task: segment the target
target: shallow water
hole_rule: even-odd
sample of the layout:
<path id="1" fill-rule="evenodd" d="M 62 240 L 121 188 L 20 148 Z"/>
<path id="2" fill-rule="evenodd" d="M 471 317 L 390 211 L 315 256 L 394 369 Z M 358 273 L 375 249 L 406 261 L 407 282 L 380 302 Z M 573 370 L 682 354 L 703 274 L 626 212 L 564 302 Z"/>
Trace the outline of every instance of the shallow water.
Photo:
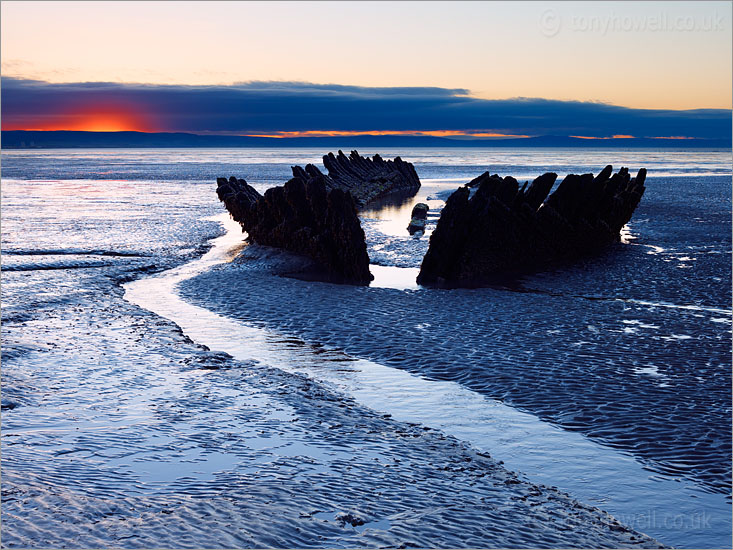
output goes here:
<path id="1" fill-rule="evenodd" d="M 77 227 L 64 220 L 26 218 L 25 266 L 3 273 L 2 538 L 6 547 L 226 547 L 526 547 L 547 546 L 656 547 L 655 541 L 627 529 L 611 517 L 551 489 L 522 481 L 489 457 L 437 431 L 387 418 L 311 379 L 261 363 L 239 361 L 191 342 L 174 323 L 123 300 L 119 283 L 155 270 L 169 269 L 202 252 L 184 248 L 184 243 L 203 242 L 218 231 L 215 223 L 170 216 L 162 241 L 145 238 L 147 228 L 155 235 L 156 227 L 139 222 L 134 204 L 119 201 L 113 216 L 106 209 L 82 208 L 86 196 L 48 193 L 53 198 L 35 206 L 39 212 L 78 207 L 102 237 L 118 226 L 108 244 L 131 244 L 136 254 L 117 257 L 114 265 L 87 269 L 32 269 L 50 250 L 34 247 L 33 235 L 57 231 L 76 244 L 59 255 L 71 257 L 100 249 L 94 240 L 82 245 L 88 226 Z M 50 188 L 23 184 L 4 186 L 5 196 L 35 200 Z M 159 181 L 159 190 L 196 195 L 198 189 Z M 151 206 L 151 219 L 162 219 L 171 205 Z M 96 182 L 114 195 L 116 182 Z"/>
<path id="2" fill-rule="evenodd" d="M 375 281 L 363 289 L 285 279 L 238 260 L 215 267 L 223 247 L 179 269 L 130 284 L 145 307 L 162 308 L 197 342 L 228 351 L 241 361 L 197 348 L 169 323 L 119 299 L 114 284 L 196 259 L 219 224 L 200 219 L 222 211 L 213 191 L 215 176 L 243 176 L 260 190 L 288 179 L 291 164 L 318 163 L 322 150 L 105 151 L 3 151 L 3 542 L 11 546 L 152 546 L 398 546 L 406 541 L 437 546 L 629 546 L 597 529 L 592 511 L 566 532 L 561 526 L 576 505 L 558 496 L 536 508 L 513 509 L 536 490 L 522 483 L 512 494 L 496 488 L 507 475 L 485 458 L 477 472 L 482 484 L 453 467 L 441 474 L 429 465 L 467 460 L 440 432 L 482 449 L 529 481 L 552 485 L 671 545 L 706 547 L 730 546 L 730 233 L 730 152 L 431 150 L 379 152 L 415 162 L 424 184 L 418 195 L 396 206 L 362 213 Z M 487 170 L 526 179 L 545 171 L 596 171 L 611 161 L 650 171 L 647 193 L 630 224 L 625 245 L 568 270 L 527 277 L 517 288 L 430 292 L 413 281 L 445 193 Z M 420 200 L 431 205 L 427 235 L 412 237 L 405 231 L 412 205 Z M 338 519 L 354 502 L 366 523 L 353 526 Z M 347 484 L 332 484 L 346 464 L 358 473 Z M 500 508 L 490 509 L 472 499 L 483 492 Z M 487 516 L 494 519 L 494 533 L 479 527 Z M 439 430 L 403 428 L 403 420 Z M 215 525 L 238 525 L 228 534 Z M 517 527 L 518 516 L 535 526 Z"/>
<path id="3" fill-rule="evenodd" d="M 323 150 L 315 148 L 281 149 L 208 149 L 186 149 L 6 150 L 2 152 L 4 177 L 35 180 L 72 178 L 107 180 L 190 181 L 211 182 L 213 176 L 237 175 L 255 183 L 281 184 L 283 179 L 291 176 L 290 165 L 312 163 L 322 168 Z M 730 176 L 730 151 L 692 149 L 686 150 L 525 148 L 513 150 L 505 148 L 436 149 L 432 148 L 407 149 L 385 148 L 378 151 L 363 149 L 358 152 L 363 155 L 381 154 L 385 157 L 401 156 L 415 165 L 421 180 L 436 179 L 459 186 L 486 171 L 513 176 L 518 179 L 533 178 L 544 171 L 553 171 L 561 175 L 572 172 L 597 171 L 610 163 L 616 166 L 628 166 L 632 172 L 641 167 L 653 168 L 655 176 Z M 344 144 L 343 151 L 349 152 L 348 144 Z"/>
<path id="4" fill-rule="evenodd" d="M 469 390 L 457 383 L 426 379 L 404 371 L 346 355 L 340 350 L 314 346 L 279 333 L 250 326 L 185 302 L 175 292 L 176 285 L 220 263 L 230 262 L 242 248 L 238 225 L 223 217 L 229 233 L 215 241 L 215 247 L 202 259 L 152 279 L 142 279 L 126 285 L 126 299 L 177 323 L 186 335 L 216 351 L 225 352 L 240 360 L 256 360 L 288 371 L 303 373 L 348 395 L 375 411 L 386 413 L 397 419 L 435 428 L 469 443 L 503 461 L 508 468 L 521 472 L 530 481 L 559 487 L 576 498 L 607 511 L 626 524 L 671 545 L 687 547 L 702 547 L 714 540 L 726 541 L 731 531 L 730 506 L 723 495 L 711 494 L 692 483 L 653 474 L 631 457 L 594 443 L 579 434 L 562 430 L 535 417 Z M 388 288 L 412 288 L 407 281 L 413 270 L 393 268 L 407 273 L 403 283 L 390 278 Z M 376 268 L 375 282 L 388 278 Z"/>

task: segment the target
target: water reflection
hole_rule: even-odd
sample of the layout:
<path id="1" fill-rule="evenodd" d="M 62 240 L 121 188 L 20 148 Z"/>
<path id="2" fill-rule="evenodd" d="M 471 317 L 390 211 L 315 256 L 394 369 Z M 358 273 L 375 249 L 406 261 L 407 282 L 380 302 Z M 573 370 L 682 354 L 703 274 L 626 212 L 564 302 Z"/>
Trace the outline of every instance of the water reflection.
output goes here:
<path id="1" fill-rule="evenodd" d="M 419 272 L 419 268 L 404 268 L 393 266 L 386 266 L 370 264 L 369 269 L 375 279 L 368 286 L 378 288 L 390 288 L 400 290 L 414 290 L 420 288 L 416 281 Z"/>
<path id="2" fill-rule="evenodd" d="M 440 211 L 446 202 L 439 197 L 459 187 L 462 182 L 458 183 L 451 180 L 433 179 L 425 179 L 417 193 L 412 194 L 392 195 L 370 203 L 359 213 L 362 220 L 376 220 L 375 229 L 384 234 L 390 236 L 412 238 L 429 237 L 437 223 Z M 412 209 L 418 203 L 425 203 L 429 206 L 428 221 L 425 232 L 421 235 L 417 234 L 411 237 L 408 228 L 411 218 Z"/>
<path id="3" fill-rule="evenodd" d="M 687 547 L 711 547 L 730 538 L 730 508 L 725 496 L 707 492 L 688 480 L 660 475 L 649 471 L 632 456 L 598 444 L 578 433 L 562 429 L 541 421 L 537 417 L 470 390 L 455 381 L 430 380 L 402 370 L 348 355 L 338 348 L 314 347 L 298 338 L 252 326 L 184 301 L 175 290 L 179 283 L 231 259 L 230 246 L 241 246 L 239 227 L 224 215 L 219 220 L 228 228 L 227 234 L 213 241 L 214 246 L 203 258 L 154 277 L 134 281 L 125 285 L 126 299 L 176 322 L 187 336 L 217 352 L 225 352 L 239 360 L 255 360 L 282 370 L 304 374 L 349 396 L 380 414 L 389 414 L 397 421 L 414 422 L 438 429 L 492 455 L 533 482 L 556 486 L 576 498 L 610 512 L 622 521 L 666 543 Z M 380 270 L 393 277 L 395 269 L 370 265 L 376 275 L 375 284 L 381 279 Z M 423 319 L 405 330 L 424 330 L 435 320 Z M 703 516 L 707 524 L 699 526 L 677 523 L 677 519 L 691 520 Z M 400 269 L 405 275 L 412 270 Z"/>

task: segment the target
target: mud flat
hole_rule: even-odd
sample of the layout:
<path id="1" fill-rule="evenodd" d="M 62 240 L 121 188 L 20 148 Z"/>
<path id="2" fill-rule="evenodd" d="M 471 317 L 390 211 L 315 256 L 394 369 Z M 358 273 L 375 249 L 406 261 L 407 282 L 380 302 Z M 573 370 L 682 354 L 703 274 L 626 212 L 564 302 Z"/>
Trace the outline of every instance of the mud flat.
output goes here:
<path id="1" fill-rule="evenodd" d="M 725 540 L 730 532 L 729 507 L 726 497 L 689 480 L 679 483 L 679 464 L 659 463 L 633 451 L 643 446 L 643 435 L 624 428 L 615 417 L 605 418 L 605 402 L 597 395 L 595 427 L 605 421 L 607 439 L 597 437 L 579 421 L 570 431 L 560 430 L 540 420 L 555 420 L 549 413 L 541 416 L 525 405 L 525 414 L 505 405 L 507 395 L 492 396 L 487 378 L 497 378 L 494 371 L 483 372 L 461 353 L 463 341 L 454 333 L 410 344 L 411 335 L 452 324 L 436 314 L 445 307 L 446 293 L 465 292 L 469 296 L 460 303 L 469 319 L 474 313 L 468 302 L 475 301 L 485 310 L 487 301 L 476 296 L 477 291 L 449 291 L 426 289 L 408 292 L 376 287 L 360 288 L 303 281 L 275 274 L 302 268 L 302 260 L 279 251 L 253 246 L 242 251 L 232 260 L 194 278 L 176 280 L 188 300 L 207 305 L 207 310 L 186 305 L 189 314 L 181 315 L 184 307 L 179 305 L 178 323 L 196 340 L 240 358 L 260 360 L 286 370 L 304 373 L 330 384 L 373 409 L 400 419 L 436 428 L 506 461 L 508 467 L 527 473 L 527 479 L 558 486 L 574 496 L 608 510 L 674 546 L 704 546 L 712 540 Z M 569 392 L 578 392 L 578 399 L 591 399 L 578 391 L 583 381 L 565 380 L 539 392 L 536 372 L 510 378 L 512 390 L 524 380 L 526 395 L 561 414 L 569 414 L 561 405 L 573 401 Z M 552 296 L 484 289 L 518 302 L 517 307 L 526 307 L 526 300 L 552 300 Z M 284 356 L 275 351 L 280 341 L 290 342 L 291 353 Z M 498 333 L 485 344 L 507 351 Z M 477 329 L 462 323 L 456 330 L 476 337 Z M 669 459 L 670 450 L 657 445 L 657 460 Z M 524 357 L 516 359 L 523 369 L 539 369 Z M 425 306 L 431 302 L 419 294 L 433 293 L 437 303 L 432 309 Z M 428 370 L 424 365 L 446 365 L 445 373 Z M 562 378 L 560 370 L 546 373 L 545 387 L 551 377 Z M 638 406 L 648 406 L 639 393 L 626 399 L 641 401 Z M 631 372 L 642 378 L 657 379 L 645 371 Z M 462 369 L 446 370 L 452 361 L 458 361 Z M 337 369 L 321 360 L 334 356 Z M 344 350 L 372 360 L 358 360 L 340 350 Z M 550 392 L 562 388 L 561 383 L 570 386 L 558 396 Z M 177 313 L 170 309 L 158 313 L 172 317 Z M 208 309 L 226 313 L 213 316 Z M 498 366 L 513 360 L 509 355 Z M 449 351 L 435 347 L 449 344 Z M 511 326 L 504 317 L 499 324 Z M 483 321 L 474 321 L 482 331 Z M 152 294 L 164 296 L 160 288 Z M 637 323 L 619 325 L 635 328 Z M 635 441 L 626 435 L 631 431 Z"/>
<path id="2" fill-rule="evenodd" d="M 730 425 L 719 420 L 729 414 L 730 361 L 730 160 L 695 154 L 663 161 L 697 174 L 708 160 L 721 175 L 650 180 L 628 241 L 609 256 L 568 271 L 533 277 L 515 288 L 469 291 L 454 304 L 474 303 L 466 318 L 446 310 L 439 316 L 420 288 L 377 273 L 373 285 L 347 297 L 342 287 L 274 276 L 274 256 L 229 262 L 224 239 L 200 262 L 206 242 L 222 232 L 218 223 L 198 219 L 221 210 L 207 182 L 227 164 L 226 173 L 254 174 L 258 192 L 282 182 L 292 164 L 312 163 L 313 152 L 208 151 L 3 152 L 2 539 L 6 547 L 545 547 L 654 546 L 644 533 L 672 546 L 730 547 L 730 501 L 718 485 L 730 463 Z M 388 274 L 418 267 L 427 239 L 412 240 L 405 228 L 410 219 L 396 220 L 381 212 L 363 213 L 369 253 Z M 422 152 L 423 188 L 458 185 L 440 178 L 476 173 L 486 152 Z M 610 405 L 624 387 L 640 398 L 639 414 L 663 417 L 648 421 L 664 443 L 654 445 Z M 553 361 L 560 380 L 543 391 L 549 399 L 563 389 L 596 418 L 551 400 L 545 410 L 518 401 L 549 378 Z M 533 153 L 530 160 L 505 159 L 501 172 L 523 174 L 510 163 L 527 162 L 530 175 L 569 153 Z M 166 302 L 176 323 L 127 301 L 121 284 L 141 279 L 138 298 L 153 309 Z M 667 188 L 684 188 L 684 203 L 669 203 Z M 540 323 L 541 310 L 563 314 L 550 326 Z M 690 460 L 691 440 L 697 439 L 703 460 Z M 518 312 L 497 313 L 518 296 Z M 180 299 L 197 289 L 207 289 L 192 302 Z M 384 339 L 383 350 L 374 350 L 368 339 Z M 617 436 L 625 431 L 637 438 L 629 444 Z M 442 309 L 459 295 L 445 293 Z M 296 304 L 307 287 L 314 296 Z M 326 311 L 341 297 L 347 304 Z M 422 194 L 414 199 L 438 206 Z M 373 296 L 375 309 L 361 306 Z M 400 353 L 402 339 L 413 346 Z"/>
<path id="3" fill-rule="evenodd" d="M 195 222 L 194 209 L 181 209 L 161 231 L 150 205 L 140 208 L 138 191 L 126 183 L 102 183 L 104 199 L 88 198 L 90 183 L 4 184 L 4 217 L 26 237 L 14 269 L 3 274 L 3 398 L 14 404 L 3 409 L 2 452 L 3 546 L 24 548 L 59 547 L 428 547 L 656 547 L 659 543 L 626 527 L 599 509 L 580 503 L 557 490 L 523 480 L 487 455 L 439 431 L 381 415 L 324 383 L 253 360 L 244 361 L 206 348 L 187 337 L 175 323 L 125 300 L 119 284 L 165 268 L 163 277 L 140 281 L 141 295 L 150 304 L 162 298 L 155 281 L 169 282 L 182 272 L 168 270 L 197 255 L 190 243 L 202 243 L 218 230 L 212 222 Z M 119 257 L 109 265 L 92 266 L 70 259 L 80 251 L 134 252 L 137 256 Z M 51 229 L 66 228 L 67 254 L 51 269 L 53 258 L 38 260 L 47 251 L 61 249 L 47 223 L 54 219 Z M 48 197 L 35 219 L 26 219 L 23 200 Z M 282 339 L 279 352 L 293 360 L 292 339 Z M 175 185 L 158 185 L 157 193 L 179 194 Z M 344 365 L 341 359 L 324 354 L 322 365 Z"/>

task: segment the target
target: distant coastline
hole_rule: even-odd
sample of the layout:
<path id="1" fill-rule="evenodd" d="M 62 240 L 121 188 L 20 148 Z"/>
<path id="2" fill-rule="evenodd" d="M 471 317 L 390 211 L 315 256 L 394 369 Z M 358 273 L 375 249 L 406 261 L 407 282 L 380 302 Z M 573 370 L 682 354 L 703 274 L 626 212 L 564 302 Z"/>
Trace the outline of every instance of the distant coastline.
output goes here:
<path id="1" fill-rule="evenodd" d="M 1 149 L 99 148 L 267 148 L 300 147 L 322 147 L 332 149 L 342 147 L 416 147 L 449 148 L 512 147 L 516 148 L 537 147 L 608 148 L 697 149 L 731 149 L 731 139 L 690 139 L 634 138 L 587 139 L 562 136 L 540 136 L 525 138 L 495 139 L 455 139 L 427 136 L 364 135 L 324 137 L 294 137 L 284 138 L 193 134 L 189 133 L 150 133 L 130 131 L 113 132 L 57 131 L 36 131 L 15 130 L 1 132 Z"/>

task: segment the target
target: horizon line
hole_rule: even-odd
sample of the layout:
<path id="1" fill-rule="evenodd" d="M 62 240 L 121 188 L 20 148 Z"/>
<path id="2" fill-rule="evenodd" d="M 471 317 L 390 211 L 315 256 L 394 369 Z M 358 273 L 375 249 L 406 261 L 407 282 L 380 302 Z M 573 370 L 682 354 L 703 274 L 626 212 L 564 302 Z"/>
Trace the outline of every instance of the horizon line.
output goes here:
<path id="1" fill-rule="evenodd" d="M 154 131 L 130 129 L 101 130 L 91 129 L 55 129 L 13 128 L 11 129 L 0 129 L 0 133 L 21 132 L 33 132 L 47 134 L 63 132 L 85 134 L 115 134 L 130 133 L 150 135 L 185 135 L 201 137 L 258 138 L 270 140 L 290 140 L 347 137 L 376 137 L 439 138 L 459 143 L 465 141 L 522 141 L 541 138 L 549 138 L 572 139 L 582 141 L 608 141 L 659 140 L 682 141 L 730 141 L 730 138 L 706 138 L 687 136 L 637 136 L 625 134 L 616 134 L 609 136 L 590 136 L 563 134 L 537 134 L 533 135 L 505 134 L 490 132 L 443 130 L 424 131 L 420 130 L 410 131 L 384 130 L 356 131 L 330 130 L 288 131 L 261 133 L 202 132 L 190 131 Z"/>

